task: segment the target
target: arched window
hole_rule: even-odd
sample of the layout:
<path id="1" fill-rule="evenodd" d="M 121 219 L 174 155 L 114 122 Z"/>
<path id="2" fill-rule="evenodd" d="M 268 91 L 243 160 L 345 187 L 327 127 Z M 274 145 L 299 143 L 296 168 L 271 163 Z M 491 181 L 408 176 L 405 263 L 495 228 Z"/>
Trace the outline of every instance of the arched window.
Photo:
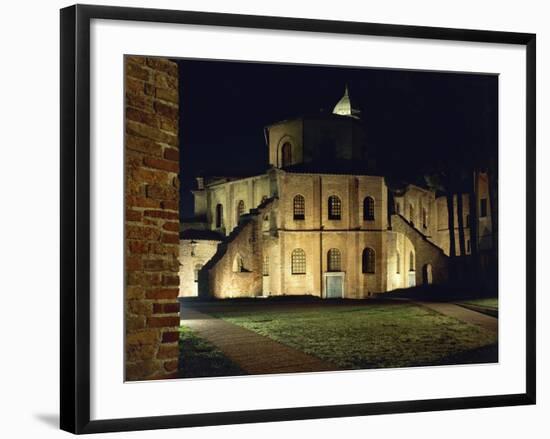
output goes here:
<path id="1" fill-rule="evenodd" d="M 375 219 L 374 206 L 374 200 L 372 197 L 368 196 L 364 199 L 363 206 L 363 220 L 371 221 Z"/>
<path id="2" fill-rule="evenodd" d="M 341 205 L 341 201 L 339 197 L 333 195 L 328 198 L 328 219 L 331 220 L 340 220 L 341 218 L 342 210 Z"/>
<path id="3" fill-rule="evenodd" d="M 234 259 L 233 262 L 232 272 L 245 272 L 244 261 L 240 254 L 237 254 Z"/>
<path id="4" fill-rule="evenodd" d="M 263 258 L 262 272 L 263 276 L 269 276 L 269 257 L 266 253 Z"/>
<path id="5" fill-rule="evenodd" d="M 339 250 L 335 248 L 333 248 L 328 251 L 327 256 L 327 265 L 328 271 L 333 272 L 338 272 L 342 271 L 341 264 L 341 254 Z"/>
<path id="6" fill-rule="evenodd" d="M 414 225 L 414 208 L 412 204 L 410 204 L 409 207 L 409 218 L 410 222 Z"/>
<path id="7" fill-rule="evenodd" d="M 375 253 L 373 249 L 368 247 L 363 250 L 362 257 L 362 272 L 364 273 L 368 273 L 370 274 L 375 273 Z"/>
<path id="8" fill-rule="evenodd" d="M 194 268 L 194 281 L 197 282 L 198 282 L 199 278 L 199 272 L 202 267 L 202 265 L 200 264 L 196 264 Z"/>
<path id="9" fill-rule="evenodd" d="M 426 208 L 423 208 L 422 210 L 423 228 L 428 228 L 428 223 L 427 212 Z"/>
<path id="10" fill-rule="evenodd" d="M 400 254 L 397 250 L 396 255 L 396 274 L 400 274 Z"/>
<path id="11" fill-rule="evenodd" d="M 306 274 L 306 256 L 304 250 L 300 248 L 293 250 L 291 256 L 291 274 Z"/>
<path id="12" fill-rule="evenodd" d="M 290 143 L 289 142 L 285 142 L 282 147 L 281 151 L 282 163 L 282 167 L 286 167 L 291 165 L 292 163 L 292 147 Z"/>
<path id="13" fill-rule="evenodd" d="M 293 214 L 294 220 L 304 220 L 305 218 L 305 200 L 303 196 L 301 195 L 296 195 L 293 200 Z"/>
<path id="14" fill-rule="evenodd" d="M 223 225 L 223 205 L 221 204 L 217 204 L 216 207 L 216 213 L 215 220 L 216 228 L 221 228 Z"/>
<path id="15" fill-rule="evenodd" d="M 409 257 L 409 271 L 415 271 L 415 258 L 414 253 L 415 252 L 411 251 Z"/>
<path id="16" fill-rule="evenodd" d="M 245 213 L 245 205 L 243 200 L 240 200 L 237 205 L 236 214 L 236 220 L 237 224 L 239 222 L 239 218 Z"/>

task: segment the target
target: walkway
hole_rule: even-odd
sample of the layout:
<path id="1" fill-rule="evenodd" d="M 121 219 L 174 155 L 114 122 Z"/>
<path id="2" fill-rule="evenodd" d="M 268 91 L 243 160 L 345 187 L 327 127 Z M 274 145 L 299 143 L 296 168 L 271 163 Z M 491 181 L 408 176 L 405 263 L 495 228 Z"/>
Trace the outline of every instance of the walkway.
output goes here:
<path id="1" fill-rule="evenodd" d="M 197 335 L 209 341 L 215 345 L 230 359 L 245 371 L 251 374 L 285 373 L 331 371 L 338 370 L 338 367 L 327 362 L 233 324 L 187 307 L 181 315 L 182 323 L 197 333 Z"/>
<path id="2" fill-rule="evenodd" d="M 494 317 L 474 311 L 452 303 L 439 302 L 415 301 L 414 303 L 428 308 L 447 316 L 453 317 L 461 321 L 479 326 L 489 331 L 497 333 L 498 331 L 498 319 Z"/>

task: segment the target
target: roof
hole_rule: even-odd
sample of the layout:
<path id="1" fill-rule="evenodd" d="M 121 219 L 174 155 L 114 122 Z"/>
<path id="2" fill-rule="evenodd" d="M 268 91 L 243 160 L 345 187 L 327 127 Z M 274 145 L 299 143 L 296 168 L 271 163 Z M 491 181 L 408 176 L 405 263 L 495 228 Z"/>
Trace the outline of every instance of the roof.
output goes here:
<path id="1" fill-rule="evenodd" d="M 215 231 L 209 230 L 204 230 L 188 229 L 180 233 L 180 239 L 197 240 L 211 240 L 222 241 L 225 237 L 220 233 Z"/>
<path id="2" fill-rule="evenodd" d="M 352 107 L 351 100 L 349 94 L 348 87 L 346 84 L 344 94 L 337 104 L 335 106 L 333 110 L 333 114 L 355 118 L 359 119 L 359 110 Z"/>

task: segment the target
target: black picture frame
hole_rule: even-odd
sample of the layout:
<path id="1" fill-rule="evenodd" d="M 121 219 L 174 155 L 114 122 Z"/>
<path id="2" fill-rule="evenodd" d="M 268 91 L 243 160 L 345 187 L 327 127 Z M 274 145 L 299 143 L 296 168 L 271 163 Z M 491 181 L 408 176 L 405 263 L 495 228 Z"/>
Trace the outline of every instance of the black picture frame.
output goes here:
<path id="1" fill-rule="evenodd" d="M 536 34 L 321 20 L 118 7 L 75 5 L 61 10 L 61 84 L 61 195 L 61 351 L 60 423 L 62 429 L 76 434 L 168 428 L 341 417 L 536 404 L 536 317 L 535 313 L 536 219 L 535 153 L 536 135 Z M 526 161 L 527 165 L 526 218 L 526 275 L 526 392 L 517 394 L 390 402 L 213 413 L 189 414 L 121 419 L 90 420 L 90 141 L 90 23 L 92 19 L 121 20 L 315 32 L 512 44 L 526 46 Z"/>

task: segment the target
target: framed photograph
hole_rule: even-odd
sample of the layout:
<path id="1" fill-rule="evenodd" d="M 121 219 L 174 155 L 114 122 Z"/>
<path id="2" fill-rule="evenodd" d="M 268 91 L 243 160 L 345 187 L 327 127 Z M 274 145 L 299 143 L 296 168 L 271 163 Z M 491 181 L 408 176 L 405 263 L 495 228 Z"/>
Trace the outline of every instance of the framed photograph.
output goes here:
<path id="1" fill-rule="evenodd" d="M 535 404 L 535 34 L 274 17 L 77 5 L 61 9 L 61 428 L 73 434 Z"/>

